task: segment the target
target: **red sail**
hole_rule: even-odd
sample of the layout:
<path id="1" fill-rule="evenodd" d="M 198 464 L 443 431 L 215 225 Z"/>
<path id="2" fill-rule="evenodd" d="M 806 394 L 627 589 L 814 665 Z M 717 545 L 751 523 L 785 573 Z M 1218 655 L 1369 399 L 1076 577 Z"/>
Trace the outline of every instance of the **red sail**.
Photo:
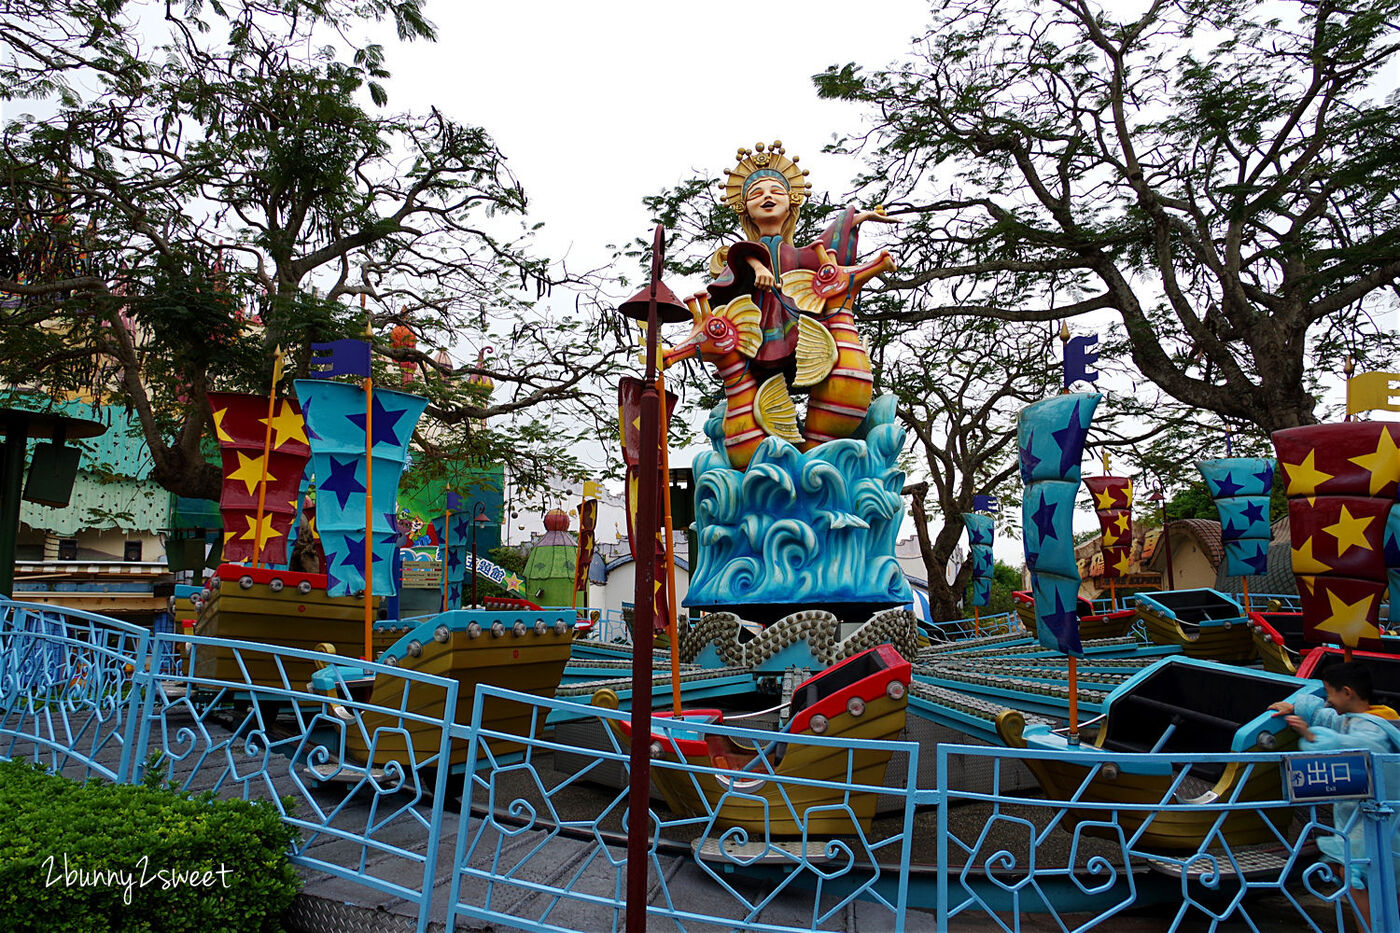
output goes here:
<path id="1" fill-rule="evenodd" d="M 221 453 L 223 470 L 220 508 L 224 524 L 224 560 L 230 562 L 255 561 L 267 564 L 287 564 L 287 536 L 295 517 L 299 487 L 310 453 L 300 408 L 294 399 L 279 399 L 269 424 L 267 398 L 253 395 L 210 392 L 208 396 Z M 263 510 L 261 554 L 255 554 L 258 536 L 257 521 L 260 482 L 266 482 Z M 270 434 L 269 451 L 265 465 L 262 452 Z"/>
<path id="2" fill-rule="evenodd" d="M 1400 482 L 1400 424 L 1387 422 L 1346 422 L 1286 429 L 1273 434 L 1272 439 L 1287 483 L 1293 564 L 1303 611 L 1306 638 L 1311 641 L 1339 643 L 1352 648 L 1380 648 L 1378 613 L 1388 585 L 1383 538 L 1388 515 L 1395 506 Z"/>
<path id="3" fill-rule="evenodd" d="M 1103 578 L 1118 578 L 1126 575 L 1130 566 L 1130 556 L 1132 540 L 1131 508 L 1132 500 L 1132 484 L 1130 478 L 1111 476 L 1084 477 L 1083 482 L 1094 497 L 1094 504 L 1102 532 L 1101 545 L 1103 556 Z"/>

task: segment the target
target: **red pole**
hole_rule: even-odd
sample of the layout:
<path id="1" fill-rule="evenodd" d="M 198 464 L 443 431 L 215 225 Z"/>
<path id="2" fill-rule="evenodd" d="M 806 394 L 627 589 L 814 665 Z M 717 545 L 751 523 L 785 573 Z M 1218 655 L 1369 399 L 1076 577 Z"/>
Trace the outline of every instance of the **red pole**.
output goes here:
<path id="1" fill-rule="evenodd" d="M 632 691 L 632 739 L 630 749 L 631 782 L 629 792 L 625 932 L 646 933 L 649 883 L 650 773 L 655 586 L 655 552 L 660 436 L 660 400 L 656 385 L 656 358 L 659 339 L 658 328 L 657 295 L 664 246 L 663 229 L 659 224 L 654 235 L 652 269 L 647 315 L 644 389 L 640 401 L 640 439 L 636 553 L 641 559 L 637 560 L 634 600 Z"/>

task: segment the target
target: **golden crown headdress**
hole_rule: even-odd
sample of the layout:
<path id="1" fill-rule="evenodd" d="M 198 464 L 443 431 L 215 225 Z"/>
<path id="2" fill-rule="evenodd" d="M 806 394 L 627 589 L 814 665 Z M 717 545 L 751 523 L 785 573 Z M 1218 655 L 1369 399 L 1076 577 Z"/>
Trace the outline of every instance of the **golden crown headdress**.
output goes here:
<path id="1" fill-rule="evenodd" d="M 804 180 L 809 171 L 797 167 L 798 157 L 787 158 L 780 139 L 767 146 L 763 142 L 756 143 L 754 149 L 739 148 L 736 157 L 738 163 L 735 168 L 727 170 L 728 178 L 720 186 L 724 192 L 723 201 L 742 216 L 745 212 L 744 201 L 746 189 L 751 179 L 756 180 L 763 177 L 778 177 L 784 180 L 790 192 L 789 197 L 793 205 L 800 205 L 811 190 L 811 185 Z"/>

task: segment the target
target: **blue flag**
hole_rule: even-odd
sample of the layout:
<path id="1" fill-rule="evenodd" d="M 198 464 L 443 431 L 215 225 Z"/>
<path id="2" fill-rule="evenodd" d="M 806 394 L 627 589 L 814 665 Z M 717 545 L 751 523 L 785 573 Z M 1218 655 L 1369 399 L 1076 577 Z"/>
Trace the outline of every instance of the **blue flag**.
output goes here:
<path id="1" fill-rule="evenodd" d="M 370 345 L 365 341 L 349 338 L 325 343 L 313 343 L 310 375 L 314 378 L 327 378 L 339 375 L 348 375 L 362 377 L 369 377 L 371 370 L 370 360 L 371 356 Z"/>
<path id="2" fill-rule="evenodd" d="M 1099 360 L 1099 354 L 1088 349 L 1098 343 L 1098 335 L 1083 335 L 1070 338 L 1064 345 L 1064 385 L 1067 390 L 1077 381 L 1096 382 L 1099 373 L 1090 367 Z"/>
<path id="3" fill-rule="evenodd" d="M 975 512 L 994 512 L 998 511 L 997 500 L 994 496 L 987 494 L 978 494 L 973 497 L 973 503 L 972 507 Z"/>
<path id="4" fill-rule="evenodd" d="M 458 512 L 462 511 L 462 500 L 458 493 L 449 491 L 446 495 L 446 511 Z"/>

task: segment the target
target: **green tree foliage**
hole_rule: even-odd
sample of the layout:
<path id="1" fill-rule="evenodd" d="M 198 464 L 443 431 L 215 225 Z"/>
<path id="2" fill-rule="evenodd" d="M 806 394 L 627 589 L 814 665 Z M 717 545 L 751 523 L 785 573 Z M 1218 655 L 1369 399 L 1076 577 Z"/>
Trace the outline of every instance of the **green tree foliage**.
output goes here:
<path id="1" fill-rule="evenodd" d="M 1181 405 L 1270 431 L 1317 420 L 1309 375 L 1320 367 L 1338 373 L 1347 354 L 1367 365 L 1394 362 L 1398 342 L 1373 321 L 1400 276 L 1400 122 L 1396 95 L 1384 100 L 1372 80 L 1396 58 L 1400 4 L 1393 0 L 1360 3 L 1162 0 L 1123 15 L 1080 0 L 953 0 L 935 7 L 931 24 L 905 61 L 879 71 L 836 65 L 814 78 L 820 95 L 864 103 L 875 126 L 838 147 L 865 154 L 871 167 L 862 190 L 905 218 L 903 267 L 892 287 L 926 296 L 887 312 L 902 322 L 973 315 L 1011 321 L 1048 321 L 1107 311 L 1119 322 L 1122 347 L 1138 371 Z"/>
<path id="2" fill-rule="evenodd" d="M 0 146 L 0 379 L 61 395 L 84 391 L 133 408 L 154 457 L 153 479 L 182 495 L 216 497 L 220 475 L 199 450 L 210 420 L 204 393 L 212 388 L 267 392 L 275 347 L 288 349 L 287 376 L 306 374 L 309 343 L 372 332 L 379 355 L 376 379 L 394 384 L 407 374 L 432 401 L 429 414 L 450 429 L 424 432 L 426 442 L 460 456 L 552 461 L 557 472 L 572 473 L 567 447 L 578 436 L 559 420 L 571 413 L 588 421 L 603 410 L 596 385 L 613 366 L 584 316 L 551 311 L 539 300 L 568 274 L 530 253 L 524 191 L 486 130 L 452 121 L 436 110 L 402 114 L 386 110 L 384 49 L 351 38 L 372 20 L 392 21 L 401 38 L 433 38 L 419 0 L 141 3 L 27 1 L 32 18 L 0 38 L 0 97 L 28 97 L 50 115 L 18 118 L 4 127 Z M 435 351 L 461 345 L 484 351 L 476 363 L 457 364 Z M 482 426 L 491 416 L 512 422 L 494 434 Z"/>

